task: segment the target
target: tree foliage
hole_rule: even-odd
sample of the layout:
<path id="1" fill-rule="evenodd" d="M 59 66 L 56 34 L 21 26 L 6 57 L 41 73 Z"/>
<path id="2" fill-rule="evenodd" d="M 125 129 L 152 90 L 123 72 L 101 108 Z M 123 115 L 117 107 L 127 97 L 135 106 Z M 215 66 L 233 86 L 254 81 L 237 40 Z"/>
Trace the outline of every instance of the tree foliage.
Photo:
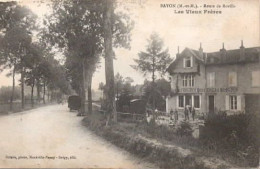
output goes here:
<path id="1" fill-rule="evenodd" d="M 116 96 L 118 97 L 122 95 L 133 95 L 135 90 L 134 87 L 135 86 L 132 86 L 133 81 L 134 82 L 132 78 L 130 77 L 125 77 L 125 78 L 121 75 L 118 73 L 115 76 L 115 84 Z"/>
<path id="2" fill-rule="evenodd" d="M 0 6 L 1 11 L 0 14 L 0 31 L 3 36 L 1 39 L 0 54 L 1 66 L 4 68 L 9 67 L 7 68 L 12 68 L 12 72 L 9 73 L 13 75 L 13 91 L 11 97 L 10 105 L 10 109 L 12 109 L 12 103 L 14 95 L 15 81 L 15 75 L 18 71 L 21 75 L 21 88 L 22 108 L 24 108 L 24 70 L 26 57 L 27 57 L 32 39 L 32 32 L 35 28 L 35 22 L 36 16 L 27 8 L 21 6 L 14 2 L 9 2 L 5 3 L 1 3 Z"/>
<path id="3" fill-rule="evenodd" d="M 136 63 L 136 65 L 132 65 L 133 68 L 137 70 L 142 72 L 144 75 L 151 74 L 152 74 L 152 80 L 150 96 L 149 95 L 148 100 L 149 102 L 151 97 L 152 99 L 152 108 L 154 111 L 156 104 L 156 96 L 157 90 L 155 85 L 156 73 L 160 75 L 161 77 L 164 75 L 166 68 L 170 62 L 171 61 L 170 56 L 168 53 L 168 49 L 163 49 L 163 41 L 159 36 L 157 33 L 153 33 L 148 41 L 148 46 L 147 44 L 146 52 L 140 51 L 142 52 L 138 53 L 139 59 L 133 59 Z"/>
<path id="4" fill-rule="evenodd" d="M 92 76 L 95 71 L 101 55 L 104 51 L 105 47 L 105 34 L 104 17 L 107 1 L 101 0 L 76 0 L 74 1 L 54 1 L 52 6 L 53 10 L 52 14 L 48 17 L 48 21 L 44 22 L 47 28 L 43 33 L 45 38 L 51 45 L 55 45 L 60 48 L 65 52 L 67 73 L 73 88 L 78 93 L 82 94 L 82 100 L 85 101 L 85 87 L 88 86 L 89 94 L 91 90 L 91 86 Z M 113 34 L 112 38 L 114 47 L 124 47 L 129 48 L 130 35 L 129 33 L 133 25 L 128 16 L 122 13 L 112 13 L 113 23 L 111 29 Z M 85 79 L 87 79 L 88 85 L 85 85 Z"/>
<path id="5" fill-rule="evenodd" d="M 168 64 L 169 64 L 171 60 L 168 51 L 168 49 L 163 49 L 163 45 L 164 45 L 163 41 L 159 36 L 157 33 L 153 33 L 150 37 L 148 41 L 148 44 L 146 48 L 146 52 L 142 51 L 138 53 L 139 59 L 134 59 L 134 60 L 136 63 L 137 64 L 132 66 L 132 67 L 137 70 L 140 71 L 146 75 L 147 74 L 152 74 L 152 78 L 154 82 L 155 77 L 155 73 L 159 73 L 162 75 L 164 74 Z"/>
<path id="6" fill-rule="evenodd" d="M 156 108 L 160 110 L 165 110 L 166 102 L 165 100 L 168 95 L 169 95 L 171 90 L 170 84 L 171 83 L 162 78 L 155 81 L 154 85 L 149 81 L 145 81 L 143 86 L 142 86 L 144 93 L 143 98 L 148 101 L 146 102 L 150 105 L 154 104 L 153 103 L 151 97 L 154 96 L 155 102 L 154 108 Z"/>

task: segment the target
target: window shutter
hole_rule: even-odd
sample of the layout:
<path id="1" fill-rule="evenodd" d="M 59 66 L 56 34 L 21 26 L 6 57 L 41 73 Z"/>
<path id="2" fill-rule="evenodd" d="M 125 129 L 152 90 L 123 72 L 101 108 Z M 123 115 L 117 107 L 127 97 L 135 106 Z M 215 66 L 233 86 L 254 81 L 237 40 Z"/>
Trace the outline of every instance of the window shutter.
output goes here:
<path id="1" fill-rule="evenodd" d="M 234 86 L 237 86 L 237 72 L 234 72 Z"/>
<path id="2" fill-rule="evenodd" d="M 241 96 L 239 96 L 241 95 L 237 96 L 237 110 L 241 111 Z"/>
<path id="3" fill-rule="evenodd" d="M 166 97 L 166 111 L 168 114 L 169 110 L 169 105 L 168 107 L 169 103 L 169 99 L 170 98 Z"/>
<path id="4" fill-rule="evenodd" d="M 183 66 L 185 69 L 185 64 L 186 60 L 187 59 L 183 58 Z"/>
<path id="5" fill-rule="evenodd" d="M 192 95 L 191 98 L 191 106 L 194 107 L 194 95 Z"/>
<path id="6" fill-rule="evenodd" d="M 191 67 L 193 67 L 193 56 L 191 56 Z"/>
<path id="7" fill-rule="evenodd" d="M 177 96 L 176 99 L 176 108 L 179 108 L 179 96 Z"/>
<path id="8" fill-rule="evenodd" d="M 199 95 L 199 108 L 201 108 L 201 95 Z"/>
<path id="9" fill-rule="evenodd" d="M 226 105 L 226 110 L 229 110 L 229 95 L 226 95 L 226 101 L 225 99 Z"/>
<path id="10" fill-rule="evenodd" d="M 208 73 L 206 74 L 207 78 L 206 76 L 207 82 L 207 87 L 210 87 L 210 73 Z"/>

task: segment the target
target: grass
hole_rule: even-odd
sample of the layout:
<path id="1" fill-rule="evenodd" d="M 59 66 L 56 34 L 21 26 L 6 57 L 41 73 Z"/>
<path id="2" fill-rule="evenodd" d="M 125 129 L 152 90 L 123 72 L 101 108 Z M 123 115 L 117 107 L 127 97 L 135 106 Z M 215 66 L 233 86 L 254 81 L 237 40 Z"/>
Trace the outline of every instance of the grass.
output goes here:
<path id="1" fill-rule="evenodd" d="M 253 159 L 248 159 L 242 156 L 237 155 L 239 154 L 243 154 L 243 152 L 233 148 L 225 143 L 212 140 L 205 141 L 205 140 L 196 139 L 190 135 L 184 135 L 182 136 L 176 133 L 176 128 L 172 127 L 153 125 L 155 124 L 148 124 L 144 122 L 134 123 L 124 122 L 120 122 L 116 124 L 111 123 L 109 127 L 106 128 L 106 130 L 110 130 L 114 132 L 118 132 L 126 135 L 134 137 L 140 135 L 151 139 L 155 139 L 165 145 L 172 145 L 170 144 L 176 145 L 185 149 L 189 149 L 194 152 L 195 156 L 205 158 L 209 157 L 210 158 L 216 158 L 226 162 L 235 166 L 244 167 L 252 167 L 256 162 L 254 161 L 252 162 Z M 86 119 L 83 119 L 90 124 L 87 126 L 100 133 L 100 131 L 104 131 L 105 121 L 105 117 L 100 113 L 94 113 Z M 259 159 L 259 154 L 255 153 L 253 158 L 256 159 L 258 154 Z M 105 133 L 101 133 L 102 136 Z M 118 145 L 117 141 L 115 144 Z"/>
<path id="2" fill-rule="evenodd" d="M 158 145 L 152 144 L 148 141 L 151 139 L 143 139 L 142 137 L 138 137 L 139 133 L 135 131 L 140 127 L 134 123 L 119 123 L 115 124 L 110 122 L 110 125 L 106 127 L 104 126 L 106 120 L 102 114 L 98 112 L 95 112 L 88 116 L 83 120 L 83 124 L 93 131 L 97 134 L 105 138 L 117 146 L 126 150 L 134 154 L 139 157 L 149 161 L 157 164 L 161 168 L 199 168 L 201 169 L 206 168 L 202 162 L 196 160 L 194 156 L 190 155 L 181 155 L 178 151 L 174 149 L 170 149 L 164 146 L 164 144 L 159 143 Z"/>
<path id="3" fill-rule="evenodd" d="M 13 109 L 14 110 L 10 111 L 10 104 L 8 103 L 0 103 L 0 115 L 2 115 L 7 114 L 11 112 L 12 113 L 20 112 L 26 110 L 32 109 L 32 108 L 30 103 L 26 103 L 24 109 L 22 109 L 22 106 L 20 102 L 14 102 L 13 105 Z M 41 104 L 35 103 L 33 108 L 37 108 L 39 106 L 44 104 Z"/>

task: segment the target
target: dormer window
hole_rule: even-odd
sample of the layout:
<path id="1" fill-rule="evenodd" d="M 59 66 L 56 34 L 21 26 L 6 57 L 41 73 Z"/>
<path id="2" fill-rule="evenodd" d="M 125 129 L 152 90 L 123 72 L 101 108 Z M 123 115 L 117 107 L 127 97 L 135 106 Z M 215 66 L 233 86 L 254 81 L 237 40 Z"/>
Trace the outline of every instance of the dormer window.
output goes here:
<path id="1" fill-rule="evenodd" d="M 183 62 L 184 60 L 184 68 L 191 68 L 192 66 L 192 57 L 187 57 L 185 58 L 184 58 Z"/>

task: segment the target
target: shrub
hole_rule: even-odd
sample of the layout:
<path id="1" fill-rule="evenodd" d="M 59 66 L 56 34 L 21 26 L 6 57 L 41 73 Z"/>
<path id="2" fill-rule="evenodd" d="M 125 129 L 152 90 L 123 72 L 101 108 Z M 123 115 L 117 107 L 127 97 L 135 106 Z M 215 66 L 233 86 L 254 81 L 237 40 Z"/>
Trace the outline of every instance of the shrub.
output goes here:
<path id="1" fill-rule="evenodd" d="M 205 120 L 205 127 L 207 131 L 208 129 L 207 136 L 207 137 L 213 139 L 217 140 L 222 139 L 232 140 L 232 144 L 236 143 L 238 141 L 241 143 L 245 144 L 250 143 L 257 143 L 257 137 L 256 137 L 259 124 L 259 118 L 257 121 L 255 115 L 247 114 L 240 114 L 228 116 L 221 114 L 217 114 Z"/>
<path id="2" fill-rule="evenodd" d="M 253 114 L 239 114 L 227 116 L 222 113 L 212 116 L 205 120 L 204 138 L 202 138 L 204 145 L 211 149 L 216 149 L 214 150 L 220 151 L 227 152 L 234 156 L 238 157 L 239 159 L 247 162 L 249 166 L 254 166 L 258 165 L 259 159 L 259 154 L 258 150 L 260 141 L 259 139 L 260 129 L 260 120 L 259 115 Z"/>
<path id="3" fill-rule="evenodd" d="M 4 87 L 4 86 L 0 88 L 0 102 L 7 103 L 10 101 L 12 93 L 12 87 L 10 86 Z M 20 92 L 18 87 L 15 87 L 14 93 L 13 100 L 19 99 L 20 97 Z"/>
<path id="4" fill-rule="evenodd" d="M 179 126 L 177 126 L 176 133 L 178 136 L 192 136 L 192 133 L 193 131 L 189 122 L 184 121 L 183 120 Z"/>

